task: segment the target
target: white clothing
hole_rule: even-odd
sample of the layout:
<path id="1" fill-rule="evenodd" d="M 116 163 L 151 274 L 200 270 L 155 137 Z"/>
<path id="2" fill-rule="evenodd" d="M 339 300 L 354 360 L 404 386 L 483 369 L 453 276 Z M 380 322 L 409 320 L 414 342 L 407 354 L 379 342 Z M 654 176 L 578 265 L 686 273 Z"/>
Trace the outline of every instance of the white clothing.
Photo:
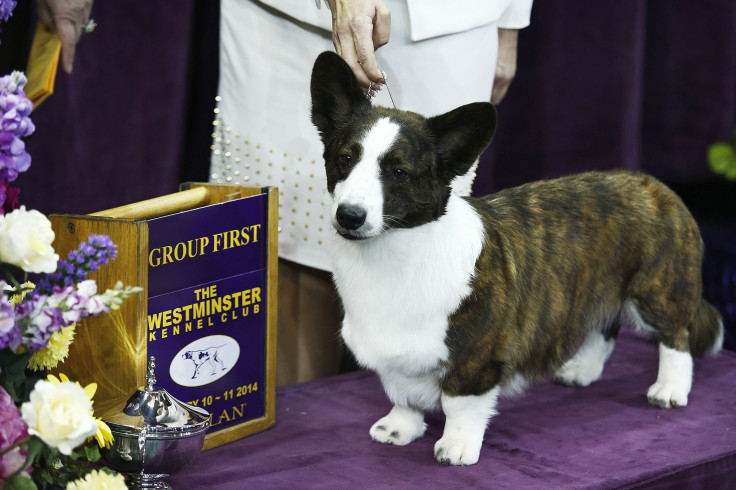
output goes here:
<path id="1" fill-rule="evenodd" d="M 323 270 L 330 270 L 326 236 L 333 232 L 329 219 L 330 197 L 327 192 L 322 156 L 323 147 L 310 118 L 311 103 L 309 89 L 312 66 L 319 53 L 334 49 L 331 38 L 331 13 L 324 5 L 320 10 L 312 0 L 221 0 L 220 75 L 210 176 L 210 181 L 279 187 L 279 254 L 282 258 Z M 379 66 L 388 75 L 388 83 L 398 108 L 431 116 L 443 113 L 467 103 L 490 100 L 497 55 L 497 27 L 520 28 L 528 24 L 532 0 L 383 0 L 391 12 L 391 33 L 389 43 L 377 51 Z M 372 103 L 391 107 L 388 92 L 384 87 Z M 473 175 L 454 185 L 459 193 L 469 193 Z"/>

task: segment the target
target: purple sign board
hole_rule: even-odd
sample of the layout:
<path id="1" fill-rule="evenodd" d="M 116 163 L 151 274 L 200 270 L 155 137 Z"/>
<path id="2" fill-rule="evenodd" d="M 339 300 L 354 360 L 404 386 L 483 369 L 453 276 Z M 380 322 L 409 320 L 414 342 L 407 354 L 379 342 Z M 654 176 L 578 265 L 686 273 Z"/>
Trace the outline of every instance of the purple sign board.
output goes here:
<path id="1" fill-rule="evenodd" d="M 156 374 L 157 384 L 180 400 L 205 409 L 211 414 L 211 433 L 265 416 L 266 382 L 266 364 L 267 218 L 268 205 L 266 193 L 149 220 L 149 265 L 147 340 L 148 356 L 155 356 L 158 368 Z"/>

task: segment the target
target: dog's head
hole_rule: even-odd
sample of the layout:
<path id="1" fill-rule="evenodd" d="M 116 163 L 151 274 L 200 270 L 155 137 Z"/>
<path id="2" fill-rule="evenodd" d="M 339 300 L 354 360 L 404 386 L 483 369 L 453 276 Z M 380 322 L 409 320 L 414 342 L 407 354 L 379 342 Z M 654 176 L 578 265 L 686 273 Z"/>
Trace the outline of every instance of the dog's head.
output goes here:
<path id="1" fill-rule="evenodd" d="M 438 116 L 427 118 L 415 113 L 371 105 L 360 88 L 349 66 L 335 53 L 325 51 L 316 60 L 311 77 L 312 121 L 319 131 L 323 144 L 328 190 L 333 198 L 331 221 L 338 233 L 346 239 L 355 240 L 373 238 L 392 228 L 413 228 L 437 219 L 444 214 L 454 178 L 467 173 L 491 139 L 496 126 L 496 111 L 490 103 L 472 103 Z"/>

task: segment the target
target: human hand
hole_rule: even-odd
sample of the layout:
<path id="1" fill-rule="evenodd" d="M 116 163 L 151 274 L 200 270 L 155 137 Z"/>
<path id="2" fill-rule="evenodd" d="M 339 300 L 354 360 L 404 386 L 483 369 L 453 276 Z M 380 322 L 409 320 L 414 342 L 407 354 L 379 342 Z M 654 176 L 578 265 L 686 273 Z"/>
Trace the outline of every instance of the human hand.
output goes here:
<path id="1" fill-rule="evenodd" d="M 38 20 L 52 31 L 57 33 L 62 43 L 62 66 L 65 72 L 69 74 L 72 72 L 76 46 L 82 34 L 82 25 L 89 23 L 93 0 L 36 0 Z"/>
<path id="2" fill-rule="evenodd" d="M 337 52 L 348 64 L 354 73 L 360 86 L 366 90 L 371 86 L 371 82 L 385 83 L 375 55 L 375 50 L 388 43 L 390 34 L 390 12 L 381 0 L 329 0 L 330 7 L 332 12 L 332 22 L 333 42 Z"/>
<path id="3" fill-rule="evenodd" d="M 515 76 L 516 72 L 517 58 L 518 30 L 512 29 L 498 29 L 498 55 L 491 100 L 492 104 L 498 104 L 503 99 L 507 92 L 509 87 Z"/>

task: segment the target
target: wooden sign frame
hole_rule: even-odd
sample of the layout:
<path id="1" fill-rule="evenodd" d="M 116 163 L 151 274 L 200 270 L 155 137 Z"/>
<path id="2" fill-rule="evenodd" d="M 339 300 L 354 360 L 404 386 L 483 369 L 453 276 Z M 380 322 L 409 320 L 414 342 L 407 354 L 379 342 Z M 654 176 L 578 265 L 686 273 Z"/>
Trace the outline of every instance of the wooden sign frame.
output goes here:
<path id="1" fill-rule="evenodd" d="M 113 287 L 119 279 L 125 286 L 141 286 L 144 290 L 125 301 L 121 308 L 106 315 L 85 319 L 77 328 L 68 359 L 56 369 L 84 385 L 94 382 L 98 384 L 95 400 L 95 415 L 104 418 L 104 412 L 145 384 L 147 360 L 147 331 L 149 251 L 148 220 L 175 213 L 246 197 L 266 194 L 268 203 L 267 224 L 266 358 L 265 375 L 266 380 L 265 416 L 207 434 L 204 446 L 206 450 L 269 428 L 275 423 L 276 328 L 278 277 L 278 188 L 206 183 L 186 183 L 181 185 L 180 192 L 87 215 L 53 214 L 49 217 L 56 236 L 54 243 L 55 251 L 63 258 L 91 234 L 107 234 L 117 246 L 117 258 L 89 277 L 96 280 L 100 292 Z"/>

